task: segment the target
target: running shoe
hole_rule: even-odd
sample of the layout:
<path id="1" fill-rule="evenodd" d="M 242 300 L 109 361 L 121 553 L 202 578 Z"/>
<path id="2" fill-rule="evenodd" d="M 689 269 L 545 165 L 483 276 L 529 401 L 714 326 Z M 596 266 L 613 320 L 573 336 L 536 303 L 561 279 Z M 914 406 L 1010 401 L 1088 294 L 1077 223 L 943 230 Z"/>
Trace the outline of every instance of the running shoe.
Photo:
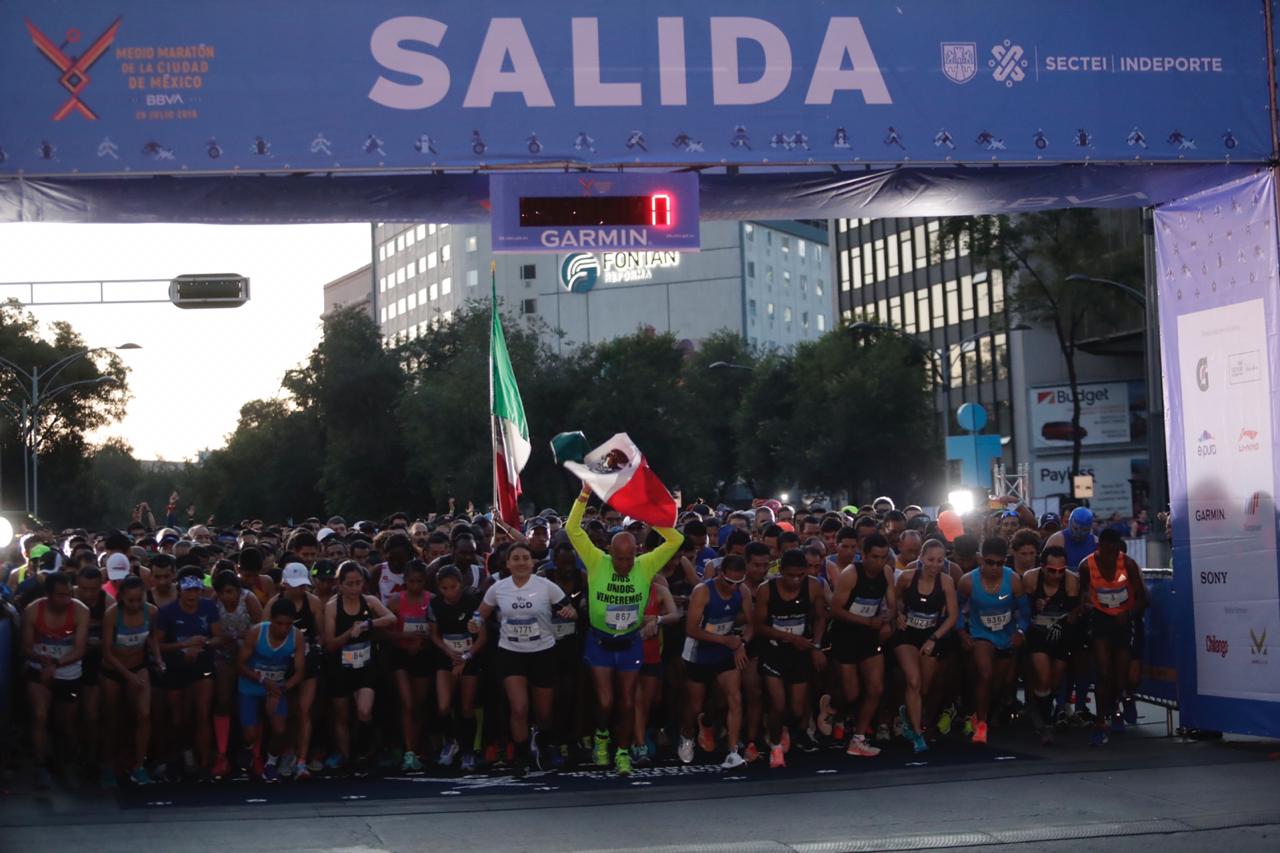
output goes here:
<path id="1" fill-rule="evenodd" d="M 614 763 L 615 771 L 619 776 L 627 776 L 631 775 L 633 768 L 631 757 L 628 750 L 620 748 L 615 753 Z"/>
<path id="2" fill-rule="evenodd" d="M 771 769 L 785 768 L 786 764 L 785 759 L 785 751 L 783 745 L 779 744 L 770 746 L 770 758 L 769 765 Z"/>
<path id="3" fill-rule="evenodd" d="M 460 763 L 460 770 L 464 773 L 474 773 L 477 763 L 476 755 L 472 752 L 467 752 L 462 755 Z"/>
<path id="4" fill-rule="evenodd" d="M 141 786 L 150 785 L 154 783 L 144 767 L 140 766 L 132 771 L 129 776 L 129 780 L 133 785 Z"/>
<path id="5" fill-rule="evenodd" d="M 524 778 L 528 771 L 526 759 L 522 757 L 514 759 L 511 763 L 510 775 L 515 778 Z"/>
<path id="6" fill-rule="evenodd" d="M 914 742 L 915 731 L 910 722 L 908 711 L 905 704 L 899 706 L 898 712 L 897 725 L 896 727 L 900 729 L 900 735 L 910 742 Z"/>
<path id="7" fill-rule="evenodd" d="M 720 766 L 725 770 L 731 770 L 743 766 L 746 762 L 735 748 L 729 751 Z"/>
<path id="8" fill-rule="evenodd" d="M 1126 723 L 1130 725 L 1136 725 L 1138 720 L 1136 702 L 1131 696 L 1123 700 L 1123 718 Z"/>
<path id="9" fill-rule="evenodd" d="M 854 735 L 851 739 L 845 753 L 850 756 L 869 757 L 874 757 L 879 755 L 881 750 L 867 742 L 865 736 L 861 735 Z"/>
<path id="10" fill-rule="evenodd" d="M 340 753 L 332 753 L 324 762 L 324 768 L 329 771 L 338 771 L 342 769 L 344 765 L 344 760 Z"/>
<path id="11" fill-rule="evenodd" d="M 956 715 L 956 709 L 954 704 L 949 706 L 941 712 L 937 721 L 936 728 L 938 733 L 945 736 L 949 735 Z"/>
<path id="12" fill-rule="evenodd" d="M 875 734 L 875 741 L 878 743 L 889 743 L 892 739 L 891 729 L 889 725 L 882 723 L 878 725 Z"/>
<path id="13" fill-rule="evenodd" d="M 310 780 L 312 778 L 312 774 L 307 764 L 298 763 L 293 775 L 294 782 L 302 782 Z"/>
<path id="14" fill-rule="evenodd" d="M 117 779 L 116 774 L 113 768 L 109 766 L 105 766 L 101 768 L 100 780 L 100 787 L 107 789 L 115 788 L 117 785 Z"/>
<path id="15" fill-rule="evenodd" d="M 744 760 L 748 763 L 753 763 L 760 759 L 761 755 L 757 745 L 753 742 L 748 743 L 743 751 Z"/>
<path id="16" fill-rule="evenodd" d="M 34 773 L 34 787 L 38 790 L 47 790 L 51 787 L 52 781 L 50 773 L 46 767 L 36 767 Z"/>
<path id="17" fill-rule="evenodd" d="M 593 746 L 592 753 L 593 763 L 597 766 L 606 768 L 609 764 L 609 738 L 598 733 L 593 737 Z"/>
<path id="18" fill-rule="evenodd" d="M 412 751 L 405 751 L 402 759 L 400 768 L 401 772 L 415 772 L 423 770 L 423 766 L 417 755 Z"/>
<path id="19" fill-rule="evenodd" d="M 496 764 L 498 761 L 498 748 L 496 744 L 490 742 L 485 749 L 484 756 L 484 763 L 491 766 Z"/>
<path id="20" fill-rule="evenodd" d="M 923 734 L 918 732 L 913 732 L 910 739 L 912 743 L 914 753 L 918 754 L 928 751 L 929 747 Z"/>
<path id="21" fill-rule="evenodd" d="M 566 757 L 563 751 L 563 747 L 558 747 L 552 746 L 547 749 L 544 754 L 546 761 L 544 769 L 554 771 L 560 770 L 564 765 L 566 761 Z"/>
<path id="22" fill-rule="evenodd" d="M 274 760 L 270 760 L 265 763 L 263 770 L 262 777 L 266 782 L 276 782 L 279 780 L 278 765 L 278 761 Z"/>
<path id="23" fill-rule="evenodd" d="M 677 755 L 680 761 L 684 764 L 688 764 L 692 763 L 694 756 L 694 740 L 681 736 L 677 751 Z"/>
<path id="24" fill-rule="evenodd" d="M 823 694 L 819 701 L 819 711 L 815 720 L 815 725 L 819 733 L 826 737 L 832 737 L 835 713 L 832 704 L 832 699 L 830 694 Z"/>
<path id="25" fill-rule="evenodd" d="M 187 749 L 182 752 L 182 759 L 184 771 L 189 774 L 193 772 L 196 768 L 196 762 L 193 750 Z"/>
<path id="26" fill-rule="evenodd" d="M 891 723 L 892 737 L 897 738 L 906 736 L 905 733 L 911 731 L 909 723 L 904 726 L 903 720 L 900 716 L 896 716 Z"/>
<path id="27" fill-rule="evenodd" d="M 784 754 L 789 752 L 791 747 L 791 739 L 788 727 L 783 726 L 779 745 L 782 747 Z"/>
<path id="28" fill-rule="evenodd" d="M 220 780 L 226 778 L 230 772 L 230 763 L 227 757 L 224 753 L 220 753 L 216 756 L 212 771 L 212 776 L 216 779 Z"/>
<path id="29" fill-rule="evenodd" d="M 805 753 L 816 753 L 819 749 L 819 745 L 809 732 L 801 732 L 795 740 L 794 744 L 797 749 Z"/>
<path id="30" fill-rule="evenodd" d="M 697 744 L 699 748 L 705 752 L 712 752 L 715 748 L 715 732 L 713 728 L 706 723 L 705 714 L 699 714 L 698 720 L 699 730 L 697 737 Z"/>
<path id="31" fill-rule="evenodd" d="M 312 773 L 318 773 L 323 771 L 325 767 L 324 762 L 317 753 L 306 765 L 307 769 Z"/>
<path id="32" fill-rule="evenodd" d="M 451 739 L 446 741 L 438 757 L 437 762 L 441 767 L 448 767 L 452 765 L 456 758 L 459 752 L 459 746 L 456 740 Z"/>
<path id="33" fill-rule="evenodd" d="M 652 760 L 647 745 L 642 744 L 631 748 L 631 757 L 634 765 L 640 767 L 651 766 Z"/>
<path id="34" fill-rule="evenodd" d="M 988 741 L 988 723 L 979 721 L 973 725 L 972 743 L 979 744 L 986 744 Z"/>
<path id="35" fill-rule="evenodd" d="M 845 722 L 838 720 L 832 724 L 831 738 L 838 743 L 842 743 L 847 735 Z"/>
<path id="36" fill-rule="evenodd" d="M 1109 740 L 1108 734 L 1105 728 L 1095 727 L 1090 737 L 1090 746 L 1095 747 L 1104 746 L 1108 744 Z"/>
<path id="37" fill-rule="evenodd" d="M 975 731 L 976 719 L 976 715 L 971 715 L 966 718 L 962 727 L 962 732 L 964 736 L 971 737 Z"/>
<path id="38" fill-rule="evenodd" d="M 297 756 L 293 753 L 287 753 L 280 758 L 278 773 L 281 778 L 292 778 L 298 765 Z"/>
<path id="39" fill-rule="evenodd" d="M 1090 725 L 1098 721 L 1094 714 L 1089 711 L 1087 707 L 1082 708 L 1077 708 L 1075 713 L 1079 720 L 1083 721 L 1083 725 Z"/>
<path id="40" fill-rule="evenodd" d="M 1116 735 L 1123 735 L 1126 731 L 1126 723 L 1124 717 L 1118 713 L 1112 720 L 1111 724 L 1110 733 Z"/>

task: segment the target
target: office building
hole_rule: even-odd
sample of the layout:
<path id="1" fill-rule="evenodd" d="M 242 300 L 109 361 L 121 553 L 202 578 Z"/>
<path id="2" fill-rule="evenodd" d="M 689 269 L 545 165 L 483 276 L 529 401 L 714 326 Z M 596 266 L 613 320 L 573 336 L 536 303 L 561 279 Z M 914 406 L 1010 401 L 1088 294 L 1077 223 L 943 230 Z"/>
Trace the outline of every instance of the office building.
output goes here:
<path id="1" fill-rule="evenodd" d="M 355 306 L 359 306 L 366 310 L 370 317 L 374 317 L 372 297 L 373 289 L 373 273 L 371 263 L 364 266 L 323 285 L 324 309 L 322 317 L 326 317 L 338 309 Z"/>

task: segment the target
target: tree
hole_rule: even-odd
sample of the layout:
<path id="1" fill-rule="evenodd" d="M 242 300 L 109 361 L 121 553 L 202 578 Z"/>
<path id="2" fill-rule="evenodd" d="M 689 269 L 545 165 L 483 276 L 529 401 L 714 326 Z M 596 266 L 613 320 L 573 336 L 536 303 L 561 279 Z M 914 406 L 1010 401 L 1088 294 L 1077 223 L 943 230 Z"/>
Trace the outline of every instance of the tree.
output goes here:
<path id="1" fill-rule="evenodd" d="M 1081 408 L 1076 357 L 1078 346 L 1085 337 L 1098 337 L 1122 328 L 1133 312 L 1132 303 L 1110 289 L 1065 280 L 1074 274 L 1138 282 L 1143 281 L 1141 247 L 1133 242 L 1114 239 L 1115 231 L 1098 210 L 1073 208 L 1008 216 L 951 219 L 944 222 L 942 247 L 967 246 L 975 268 L 1000 269 L 1009 285 L 1006 295 L 1007 311 L 1020 321 L 1052 327 L 1064 361 L 1072 397 L 1072 476 L 1079 471 L 1083 435 L 1080 428 Z"/>
<path id="2" fill-rule="evenodd" d="M 676 470 L 686 499 L 723 500 L 730 488 L 739 480 L 742 470 L 738 459 L 733 412 L 749 383 L 757 358 L 742 335 L 722 329 L 704 339 L 697 350 L 687 354 L 683 360 L 677 414 L 681 428 L 674 447 Z"/>

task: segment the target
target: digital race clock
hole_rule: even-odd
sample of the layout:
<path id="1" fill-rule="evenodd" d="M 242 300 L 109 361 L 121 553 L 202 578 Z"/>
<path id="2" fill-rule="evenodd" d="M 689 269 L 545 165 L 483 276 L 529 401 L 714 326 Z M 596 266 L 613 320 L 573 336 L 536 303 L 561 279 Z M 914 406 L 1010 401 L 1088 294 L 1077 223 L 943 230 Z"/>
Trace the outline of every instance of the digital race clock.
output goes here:
<path id="1" fill-rule="evenodd" d="M 491 220 L 494 252 L 542 252 L 637 250 L 695 250 L 699 248 L 698 178 L 695 173 L 659 174 L 601 173 L 572 174 L 511 173 L 490 175 Z"/>

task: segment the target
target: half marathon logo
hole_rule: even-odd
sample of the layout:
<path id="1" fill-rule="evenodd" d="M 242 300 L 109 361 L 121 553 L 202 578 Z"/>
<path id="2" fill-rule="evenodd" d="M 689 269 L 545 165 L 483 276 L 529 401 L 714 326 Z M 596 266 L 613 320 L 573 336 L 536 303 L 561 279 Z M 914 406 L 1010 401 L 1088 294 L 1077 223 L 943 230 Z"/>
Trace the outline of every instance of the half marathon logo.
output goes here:
<path id="1" fill-rule="evenodd" d="M 606 284 L 652 280 L 655 269 L 677 267 L 680 262 L 680 253 L 676 251 L 650 251 L 646 252 L 620 252 L 602 253 L 599 258 L 588 253 L 571 253 L 565 257 L 560 267 L 560 278 L 562 286 L 570 293 L 588 293 L 601 277 Z"/>

